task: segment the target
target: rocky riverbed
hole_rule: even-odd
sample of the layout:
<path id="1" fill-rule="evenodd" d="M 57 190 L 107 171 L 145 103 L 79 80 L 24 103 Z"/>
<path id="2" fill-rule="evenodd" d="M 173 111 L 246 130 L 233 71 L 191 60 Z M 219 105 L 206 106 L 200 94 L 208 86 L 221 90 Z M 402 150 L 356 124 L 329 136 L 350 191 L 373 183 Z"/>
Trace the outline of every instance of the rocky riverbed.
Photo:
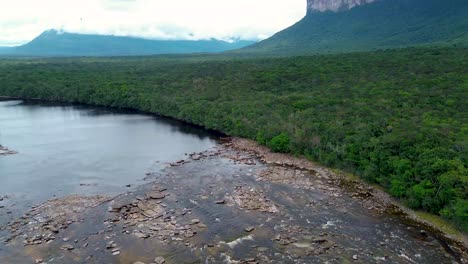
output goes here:
<path id="1" fill-rule="evenodd" d="M 272 153 L 250 141 L 231 138 L 215 149 L 205 152 L 188 154 L 186 159 L 170 163 L 164 171 L 146 172 L 145 178 L 148 183 L 116 197 L 87 197 L 73 196 L 52 200 L 34 207 L 0 227 L 0 263 L 369 263 L 466 263 L 467 258 L 463 242 L 446 242 L 441 235 L 415 223 L 408 224 L 404 214 L 390 198 L 369 186 L 345 178 L 303 159 Z"/>

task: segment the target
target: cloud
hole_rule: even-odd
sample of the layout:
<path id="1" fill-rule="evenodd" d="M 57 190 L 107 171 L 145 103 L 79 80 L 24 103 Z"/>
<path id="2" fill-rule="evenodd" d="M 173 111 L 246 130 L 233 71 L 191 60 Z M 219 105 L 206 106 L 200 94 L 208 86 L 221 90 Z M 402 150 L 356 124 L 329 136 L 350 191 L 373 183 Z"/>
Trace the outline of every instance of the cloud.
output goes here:
<path id="1" fill-rule="evenodd" d="M 290 26 L 304 16 L 306 11 L 306 0 L 196 0 L 198 1 L 182 0 L 83 0 L 77 1 L 55 0 L 3 0 L 0 5 L 0 45 L 16 45 L 25 43 L 47 29 L 53 28 L 76 33 L 109 34 L 128 36 L 135 36 L 156 39 L 204 39 L 215 38 L 228 40 L 233 38 L 250 39 L 263 39 L 286 27 Z"/>

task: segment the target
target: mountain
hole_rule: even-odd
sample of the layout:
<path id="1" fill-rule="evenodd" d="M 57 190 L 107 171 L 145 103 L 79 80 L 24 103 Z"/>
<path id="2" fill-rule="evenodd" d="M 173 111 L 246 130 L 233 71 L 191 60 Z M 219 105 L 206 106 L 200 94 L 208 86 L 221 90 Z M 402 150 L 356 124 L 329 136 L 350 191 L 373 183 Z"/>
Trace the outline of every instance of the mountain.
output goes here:
<path id="1" fill-rule="evenodd" d="M 11 53 L 13 50 L 13 48 L 7 47 L 0 47 L 0 55 L 7 54 Z"/>
<path id="2" fill-rule="evenodd" d="M 10 48 L 0 48 L 0 55 L 25 56 L 127 56 L 150 55 L 163 54 L 186 53 L 197 53 L 220 52 L 241 48 L 254 43 L 253 41 L 236 41 L 232 43 L 213 39 L 193 41 L 189 40 L 153 40 L 130 37 L 124 37 L 104 35 L 90 35 L 61 32 L 54 30 L 49 30 L 44 32 L 29 43 L 21 46 Z"/>
<path id="3" fill-rule="evenodd" d="M 265 40 L 243 49 L 244 52 L 285 54 L 320 53 L 333 53 L 405 47 L 419 45 L 459 45 L 468 46 L 468 0 L 307 0 L 307 14 L 301 21 Z"/>

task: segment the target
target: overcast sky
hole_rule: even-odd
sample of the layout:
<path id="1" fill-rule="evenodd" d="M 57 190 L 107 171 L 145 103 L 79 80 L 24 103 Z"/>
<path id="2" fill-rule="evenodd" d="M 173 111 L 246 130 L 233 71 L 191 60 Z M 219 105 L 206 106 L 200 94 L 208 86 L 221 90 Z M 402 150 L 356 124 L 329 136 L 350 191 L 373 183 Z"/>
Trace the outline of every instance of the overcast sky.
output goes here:
<path id="1" fill-rule="evenodd" d="M 263 39 L 286 27 L 291 25 L 303 17 L 306 11 L 306 0 L 0 0 L 0 46 L 9 46 L 23 44 L 29 41 L 47 29 L 62 29 L 67 32 L 109 34 L 129 36 L 138 36 L 157 39 L 200 39 L 215 38 L 228 40 L 233 38 L 250 39 Z"/>

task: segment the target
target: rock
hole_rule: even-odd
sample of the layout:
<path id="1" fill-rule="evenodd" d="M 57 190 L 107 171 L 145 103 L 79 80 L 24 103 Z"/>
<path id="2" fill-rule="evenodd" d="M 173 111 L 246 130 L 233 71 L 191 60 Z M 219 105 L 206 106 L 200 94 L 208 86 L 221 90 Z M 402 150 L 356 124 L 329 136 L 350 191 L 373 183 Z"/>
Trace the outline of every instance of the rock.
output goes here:
<path id="1" fill-rule="evenodd" d="M 163 216 L 163 213 L 161 212 L 157 212 L 153 210 L 146 210 L 142 212 L 143 215 L 147 217 L 150 217 L 155 219 L 159 218 Z"/>
<path id="2" fill-rule="evenodd" d="M 190 231 L 188 231 L 183 235 L 187 238 L 191 238 L 195 236 L 196 232 Z"/>
<path id="3" fill-rule="evenodd" d="M 164 258 L 162 257 L 158 257 L 154 260 L 156 264 L 164 264 L 166 262 Z"/>
<path id="4" fill-rule="evenodd" d="M 252 226 L 248 226 L 250 227 L 246 227 L 244 230 L 247 232 L 251 232 L 256 228 Z"/>
<path id="5" fill-rule="evenodd" d="M 62 246 L 61 249 L 64 250 L 70 251 L 74 249 L 74 247 L 70 244 L 66 244 Z"/>
<path id="6" fill-rule="evenodd" d="M 201 223 L 200 222 L 200 220 L 198 219 L 192 219 L 191 222 L 193 225 Z"/>
<path id="7" fill-rule="evenodd" d="M 120 251 L 116 251 L 111 254 L 114 256 L 120 255 Z"/>
<path id="8" fill-rule="evenodd" d="M 200 223 L 197 225 L 199 228 L 206 228 L 208 227 L 204 224 Z"/>
<path id="9" fill-rule="evenodd" d="M 66 237 L 62 239 L 64 243 L 65 242 L 68 242 L 70 240 L 68 239 L 70 238 Z"/>
<path id="10" fill-rule="evenodd" d="M 231 195 L 226 197 L 229 203 L 231 202 L 236 204 L 240 207 L 247 210 L 274 213 L 278 213 L 279 211 L 277 207 L 260 191 L 255 188 L 251 188 L 242 186 L 238 186 L 235 190 Z"/>
<path id="11" fill-rule="evenodd" d="M 380 242 L 379 245 L 381 246 L 385 246 L 387 244 L 384 242 Z"/>
<path id="12" fill-rule="evenodd" d="M 43 259 L 36 259 L 35 262 L 36 264 L 40 264 L 43 263 Z"/>
<path id="13" fill-rule="evenodd" d="M 358 260 L 358 255 L 353 255 L 352 259 L 353 257 L 353 260 Z"/>
<path id="14" fill-rule="evenodd" d="M 112 240 L 111 242 L 110 242 L 106 245 L 106 249 L 112 249 L 116 247 L 117 247 L 117 245 L 115 242 L 114 244 Z"/>
<path id="15" fill-rule="evenodd" d="M 108 209 L 109 212 L 120 212 L 121 208 L 122 207 L 117 206 L 113 205 L 115 206 L 110 206 Z"/>
<path id="16" fill-rule="evenodd" d="M 426 231 L 424 230 L 420 230 L 420 234 L 425 237 L 428 237 L 428 235 Z"/>
<path id="17" fill-rule="evenodd" d="M 224 199 L 222 200 L 217 201 L 214 203 L 219 204 L 226 204 L 226 202 Z"/>
<path id="18" fill-rule="evenodd" d="M 46 228 L 44 229 L 47 229 L 54 233 L 59 233 L 59 229 L 54 226 L 50 225 L 48 225 L 44 227 Z"/>
<path id="19" fill-rule="evenodd" d="M 166 194 L 162 192 L 151 192 L 153 193 L 149 193 L 148 196 L 152 199 L 162 199 L 166 197 Z"/>
<path id="20" fill-rule="evenodd" d="M 315 243 L 319 243 L 319 244 L 327 242 L 327 240 L 322 238 L 315 238 L 317 239 L 313 239 L 312 242 Z"/>
<path id="21" fill-rule="evenodd" d="M 144 239 L 148 238 L 149 236 L 150 235 L 139 232 L 134 233 L 135 236 L 139 238 Z"/>
<path id="22" fill-rule="evenodd" d="M 146 264 L 144 262 L 136 261 L 138 262 L 134 262 L 133 264 Z"/>
<path id="23" fill-rule="evenodd" d="M 259 247 L 258 246 L 257 251 L 261 252 L 265 252 L 269 250 L 267 247 Z"/>

